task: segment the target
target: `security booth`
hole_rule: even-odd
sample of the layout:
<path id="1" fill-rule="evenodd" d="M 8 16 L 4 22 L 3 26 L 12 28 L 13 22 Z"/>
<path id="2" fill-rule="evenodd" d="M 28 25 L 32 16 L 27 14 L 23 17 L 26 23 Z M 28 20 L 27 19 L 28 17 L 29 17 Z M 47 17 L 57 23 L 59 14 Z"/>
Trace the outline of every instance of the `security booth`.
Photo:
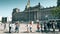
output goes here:
<path id="1" fill-rule="evenodd" d="M 2 17 L 2 23 L 7 23 L 7 17 Z"/>

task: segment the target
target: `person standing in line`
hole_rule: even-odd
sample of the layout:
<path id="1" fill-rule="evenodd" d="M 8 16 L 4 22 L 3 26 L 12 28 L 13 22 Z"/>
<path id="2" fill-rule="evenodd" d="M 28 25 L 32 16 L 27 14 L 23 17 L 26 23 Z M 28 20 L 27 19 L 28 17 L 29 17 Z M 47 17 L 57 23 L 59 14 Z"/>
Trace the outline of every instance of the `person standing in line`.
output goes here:
<path id="1" fill-rule="evenodd" d="M 48 31 L 50 31 L 51 25 L 51 23 L 49 21 L 47 24 Z"/>
<path id="2" fill-rule="evenodd" d="M 11 24 L 9 24 L 9 33 L 11 33 Z"/>
<path id="3" fill-rule="evenodd" d="M 27 29 L 27 32 L 29 32 L 29 24 L 26 25 Z"/>
<path id="4" fill-rule="evenodd" d="M 58 21 L 57 26 L 59 30 L 60 33 L 60 21 L 59 23 Z"/>
<path id="5" fill-rule="evenodd" d="M 55 32 L 55 24 L 56 23 L 52 22 L 53 32 Z"/>
<path id="6" fill-rule="evenodd" d="M 29 27 L 30 25 L 30 32 L 32 32 L 32 23 L 31 21 Z"/>
<path id="7" fill-rule="evenodd" d="M 15 33 L 16 31 L 18 34 L 19 30 L 19 23 L 18 22 L 14 25 L 16 25 L 15 29 Z"/>
<path id="8" fill-rule="evenodd" d="M 15 25 L 16 24 L 12 23 L 11 30 L 12 33 L 16 32 L 15 31 Z"/>
<path id="9" fill-rule="evenodd" d="M 42 27 L 43 29 L 42 25 L 43 26 L 41 22 L 41 32 L 43 32 Z"/>
<path id="10" fill-rule="evenodd" d="M 44 22 L 44 31 L 47 32 L 47 24 L 48 23 Z"/>
<path id="11" fill-rule="evenodd" d="M 40 25 L 38 21 L 37 24 L 37 31 L 40 32 Z"/>

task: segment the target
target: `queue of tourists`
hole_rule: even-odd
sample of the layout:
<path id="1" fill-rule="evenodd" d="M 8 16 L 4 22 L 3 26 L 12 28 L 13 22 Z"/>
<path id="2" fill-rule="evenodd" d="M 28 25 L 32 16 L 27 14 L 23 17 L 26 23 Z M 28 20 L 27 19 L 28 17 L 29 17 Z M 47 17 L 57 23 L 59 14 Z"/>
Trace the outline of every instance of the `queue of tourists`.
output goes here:
<path id="1" fill-rule="evenodd" d="M 9 33 L 15 32 L 18 33 L 19 32 L 19 28 L 20 26 L 18 22 L 14 23 L 13 25 L 13 23 L 9 24 Z M 27 28 L 27 32 L 32 32 L 33 22 L 28 23 L 25 27 Z M 40 25 L 38 21 L 36 27 L 38 32 L 40 32 Z"/>
<path id="2" fill-rule="evenodd" d="M 48 23 L 44 22 L 44 24 L 39 23 L 41 22 L 36 22 L 36 30 L 37 28 L 36 32 L 44 32 L 42 31 L 47 32 L 49 32 L 51 27 L 52 28 L 54 32 L 55 30 L 55 26 L 54 22 L 50 23 L 51 22 Z M 9 24 L 9 33 L 10 33 L 14 32 L 19 33 L 20 26 L 19 22 L 15 22 L 17 23 L 13 23 Z M 33 22 L 29 22 L 25 27 L 26 27 L 26 31 L 29 32 L 34 32 L 32 30 L 34 26 L 33 27 Z M 4 30 L 6 26 L 5 24 L 4 28 Z M 22 25 L 22 27 L 23 27 L 23 26 Z M 43 26 L 44 26 L 44 27 L 43 28 Z M 43 29 L 44 29 L 44 30 L 43 31 Z"/>
<path id="3" fill-rule="evenodd" d="M 9 33 L 13 32 L 17 32 L 18 34 L 19 30 L 19 23 L 17 21 L 15 24 L 11 23 L 13 24 L 9 24 Z"/>

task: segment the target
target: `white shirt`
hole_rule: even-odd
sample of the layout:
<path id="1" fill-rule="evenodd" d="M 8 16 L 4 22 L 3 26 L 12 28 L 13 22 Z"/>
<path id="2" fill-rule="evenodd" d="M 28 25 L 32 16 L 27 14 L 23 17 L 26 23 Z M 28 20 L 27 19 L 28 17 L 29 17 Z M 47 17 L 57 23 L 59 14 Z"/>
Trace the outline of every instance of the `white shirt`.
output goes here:
<path id="1" fill-rule="evenodd" d="M 29 26 L 30 27 L 32 27 L 31 23 Z"/>
<path id="2" fill-rule="evenodd" d="M 15 32 L 15 24 L 11 24 L 11 32 Z"/>

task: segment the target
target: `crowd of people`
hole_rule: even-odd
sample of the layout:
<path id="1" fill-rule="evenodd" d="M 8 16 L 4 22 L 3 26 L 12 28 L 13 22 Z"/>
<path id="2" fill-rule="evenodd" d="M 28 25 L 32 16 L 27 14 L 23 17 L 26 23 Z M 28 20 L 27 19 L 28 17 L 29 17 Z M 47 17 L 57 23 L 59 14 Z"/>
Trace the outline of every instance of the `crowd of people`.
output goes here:
<path id="1" fill-rule="evenodd" d="M 44 24 L 44 31 L 46 32 L 48 28 L 49 32 L 51 27 L 53 30 L 54 32 L 55 30 L 55 26 L 54 22 L 50 23 L 51 22 L 47 23 L 45 21 L 43 25 L 41 24 L 39 23 L 41 22 L 37 22 L 36 29 L 38 30 L 35 32 L 42 32 L 43 30 L 42 31 L 43 27 Z M 9 33 L 15 32 L 18 33 L 19 32 L 19 28 L 20 26 L 19 22 L 15 22 L 17 23 L 13 23 L 9 24 Z M 28 32 L 32 32 L 33 24 L 33 22 L 29 22 L 25 27 L 26 27 L 27 31 Z M 6 26 L 6 24 L 4 27 L 5 30 Z"/>
<path id="2" fill-rule="evenodd" d="M 17 32 L 18 34 L 19 30 L 19 23 L 17 22 L 14 24 L 15 23 L 9 24 L 9 33 L 13 32 Z"/>
<path id="3" fill-rule="evenodd" d="M 10 24 L 9 25 L 9 33 L 15 32 L 18 33 L 19 32 L 19 28 L 20 26 L 18 22 L 15 23 L 13 24 L 14 23 Z M 32 32 L 32 30 L 33 22 L 28 23 L 25 27 L 27 28 L 27 32 Z M 40 26 L 39 22 L 37 22 L 37 27 L 36 25 L 37 28 L 38 33 L 40 30 Z"/>

